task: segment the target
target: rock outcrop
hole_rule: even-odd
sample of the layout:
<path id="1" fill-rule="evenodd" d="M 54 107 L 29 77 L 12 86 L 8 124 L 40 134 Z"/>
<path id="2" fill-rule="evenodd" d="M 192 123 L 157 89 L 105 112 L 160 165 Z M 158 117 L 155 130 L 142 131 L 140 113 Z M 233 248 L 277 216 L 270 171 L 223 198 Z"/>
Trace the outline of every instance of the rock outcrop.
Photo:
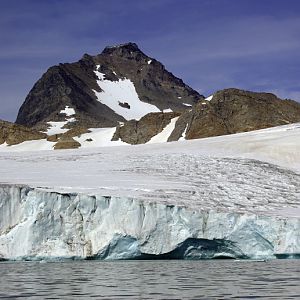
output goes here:
<path id="1" fill-rule="evenodd" d="M 185 130 L 185 139 L 194 139 L 236 133 L 243 132 L 300 122 L 300 103 L 290 100 L 283 100 L 270 93 L 259 93 L 235 89 L 226 89 L 221 91 L 216 92 L 210 101 L 202 101 L 195 105 L 192 110 L 188 110 L 182 114 L 176 123 L 176 127 L 168 141 L 174 141 L 179 139 Z"/>
<path id="2" fill-rule="evenodd" d="M 139 121 L 133 120 L 127 122 L 123 125 L 118 126 L 112 140 L 116 141 L 120 139 L 121 140 L 129 144 L 143 144 L 148 142 L 154 136 L 160 133 L 170 122 L 174 118 L 180 115 L 180 113 L 173 112 L 171 113 L 152 113 L 148 114 L 140 119 Z"/>
<path id="3" fill-rule="evenodd" d="M 43 139 L 47 137 L 47 135 L 32 129 L 16 124 L 5 121 L 0 120 L 0 144 L 2 144 L 6 142 L 8 145 L 13 145 L 21 143 L 25 141 Z"/>
<path id="4" fill-rule="evenodd" d="M 71 137 L 70 137 L 63 136 L 59 138 L 54 146 L 54 150 L 67 149 L 75 149 L 80 147 L 81 145 L 80 143 L 75 140 Z"/>

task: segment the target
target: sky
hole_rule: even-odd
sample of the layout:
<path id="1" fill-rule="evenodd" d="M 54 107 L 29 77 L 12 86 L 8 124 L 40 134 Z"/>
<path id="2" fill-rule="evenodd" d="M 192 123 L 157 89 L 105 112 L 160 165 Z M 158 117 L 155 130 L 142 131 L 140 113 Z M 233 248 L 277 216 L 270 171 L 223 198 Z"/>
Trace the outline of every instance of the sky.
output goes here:
<path id="1" fill-rule="evenodd" d="M 144 53 L 162 62 L 168 70 L 205 96 L 224 88 L 234 87 L 248 90 L 272 92 L 283 98 L 290 98 L 300 102 L 300 0 L 294 0 L 84 0 L 0 0 L 0 119 L 14 121 L 20 106 L 35 83 L 50 66 L 60 63 L 77 61 L 86 53 L 93 55 L 101 53 L 105 46 L 134 41 Z"/>

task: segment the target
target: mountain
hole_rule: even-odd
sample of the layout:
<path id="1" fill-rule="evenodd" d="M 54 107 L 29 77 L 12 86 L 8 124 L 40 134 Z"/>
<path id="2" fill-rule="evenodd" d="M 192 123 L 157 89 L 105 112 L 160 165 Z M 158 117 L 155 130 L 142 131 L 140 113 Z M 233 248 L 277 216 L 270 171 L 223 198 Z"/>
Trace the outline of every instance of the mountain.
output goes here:
<path id="1" fill-rule="evenodd" d="M 26 98 L 18 113 L 16 123 L 44 130 L 52 126 L 50 122 L 65 122 L 66 128 L 79 127 L 89 128 L 94 127 L 113 127 L 124 121 L 132 119 L 138 119 L 150 112 L 159 112 L 164 110 L 179 111 L 184 111 L 186 107 L 195 104 L 204 97 L 188 86 L 181 80 L 166 70 L 160 62 L 146 55 L 133 42 L 112 47 L 106 47 L 101 54 L 94 56 L 85 54 L 79 62 L 61 64 L 51 67 L 34 86 Z M 72 111 L 72 119 L 66 119 L 66 108 Z"/>
<path id="2" fill-rule="evenodd" d="M 283 100 L 270 93 L 260 93 L 231 88 L 219 91 L 206 98 L 188 86 L 181 80 L 165 69 L 161 63 L 143 53 L 134 42 L 120 45 L 107 47 L 100 54 L 93 56 L 86 54 L 77 62 L 60 64 L 52 67 L 38 80 L 26 98 L 19 111 L 16 122 L 17 124 L 26 126 L 36 134 L 40 131 L 39 138 L 43 135 L 43 140 L 38 144 L 38 149 L 63 149 L 85 147 L 112 146 L 127 144 L 140 144 L 195 139 L 236 133 L 300 122 L 300 103 L 290 100 Z M 33 149 L 37 148 L 37 143 L 32 142 Z M 24 141 L 16 136 L 15 141 Z"/>

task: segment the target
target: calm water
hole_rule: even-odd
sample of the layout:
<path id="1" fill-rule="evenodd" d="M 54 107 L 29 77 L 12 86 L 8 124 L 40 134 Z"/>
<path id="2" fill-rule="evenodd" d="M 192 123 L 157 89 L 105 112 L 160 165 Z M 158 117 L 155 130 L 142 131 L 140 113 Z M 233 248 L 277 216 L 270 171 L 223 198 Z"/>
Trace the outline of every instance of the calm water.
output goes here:
<path id="1" fill-rule="evenodd" d="M 86 299 L 90 298 L 99 299 L 227 299 L 231 298 L 238 299 L 253 299 L 257 298 L 270 299 L 300 299 L 300 260 L 279 260 L 267 262 L 249 262 L 223 261 L 135 261 L 101 262 L 90 261 L 58 263 L 0 263 L 0 299 Z"/>

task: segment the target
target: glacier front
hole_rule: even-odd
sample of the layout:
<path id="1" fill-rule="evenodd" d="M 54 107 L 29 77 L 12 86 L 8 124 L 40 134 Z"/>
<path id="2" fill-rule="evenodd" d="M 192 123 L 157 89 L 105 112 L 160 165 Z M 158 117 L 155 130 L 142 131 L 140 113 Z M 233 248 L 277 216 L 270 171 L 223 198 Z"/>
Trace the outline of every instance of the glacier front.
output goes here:
<path id="1" fill-rule="evenodd" d="M 64 258 L 69 259 L 185 259 L 232 258 L 267 259 L 279 257 L 295 257 L 300 254 L 300 219 L 283 217 L 267 216 L 260 216 L 252 214 L 193 210 L 183 207 L 157 203 L 139 201 L 131 198 L 52 192 L 25 186 L 0 185 L 1 204 L 0 211 L 0 258 L 14 260 L 35 260 Z"/>
<path id="2" fill-rule="evenodd" d="M 0 260 L 103 259 L 201 259 L 218 258 L 263 259 L 300 257 L 300 207 L 299 142 L 295 137 L 299 135 L 299 126 L 287 126 L 261 131 L 208 139 L 151 145 L 110 147 L 61 151 L 5 152 L 0 153 Z"/>

